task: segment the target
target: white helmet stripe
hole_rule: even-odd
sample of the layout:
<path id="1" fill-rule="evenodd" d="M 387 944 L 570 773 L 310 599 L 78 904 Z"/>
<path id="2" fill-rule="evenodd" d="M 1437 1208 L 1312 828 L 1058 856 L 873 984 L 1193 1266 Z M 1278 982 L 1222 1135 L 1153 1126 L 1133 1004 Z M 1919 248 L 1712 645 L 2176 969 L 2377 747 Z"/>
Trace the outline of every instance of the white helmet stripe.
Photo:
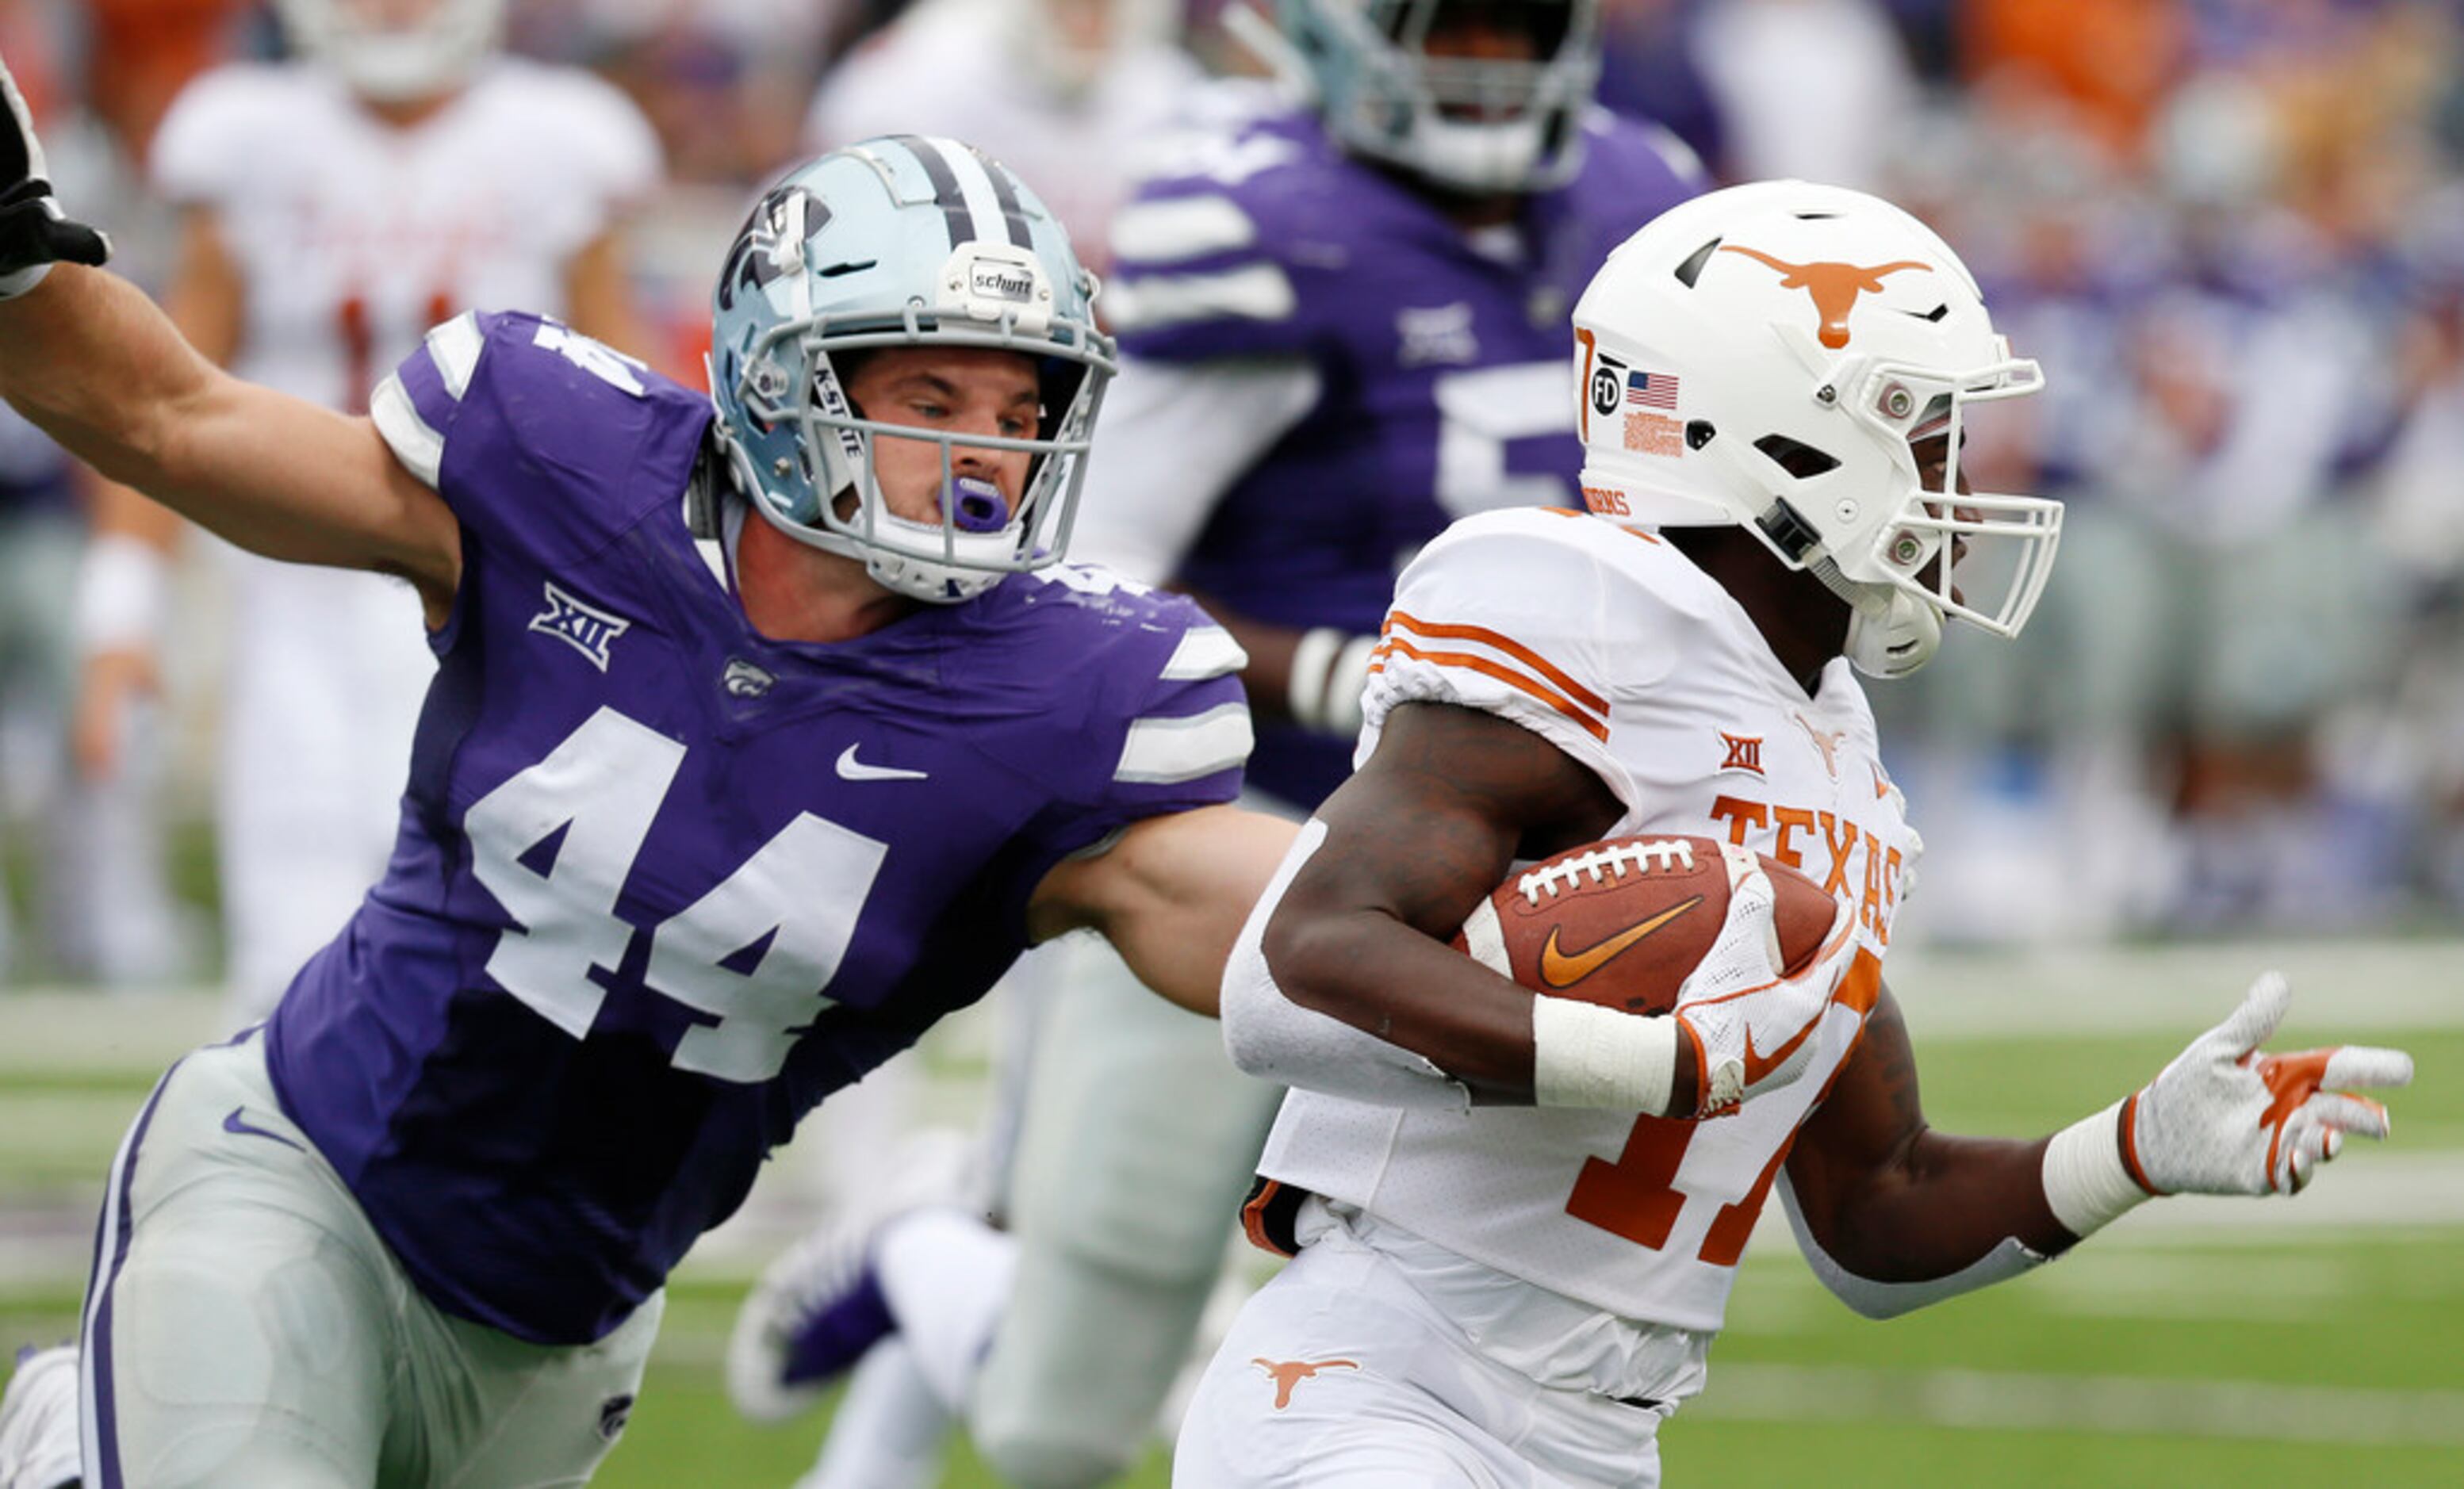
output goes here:
<path id="1" fill-rule="evenodd" d="M 1023 221 L 1017 213 L 1014 193 L 1005 201 L 996 170 L 972 147 L 953 140 L 935 140 L 928 142 L 940 146 L 966 202 L 979 240 L 1009 243 L 1024 249 L 1028 241 Z"/>
<path id="2" fill-rule="evenodd" d="M 890 136 L 891 140 L 906 148 L 925 172 L 935 193 L 935 202 L 943 212 L 953 252 L 964 242 L 981 240 L 984 236 L 942 146 L 950 142 L 913 135 Z"/>
<path id="3" fill-rule="evenodd" d="M 1012 179 L 1008 171 L 973 147 L 967 146 L 966 158 L 980 167 L 990 182 L 1011 243 L 1014 247 L 1032 250 L 1031 234 Z"/>

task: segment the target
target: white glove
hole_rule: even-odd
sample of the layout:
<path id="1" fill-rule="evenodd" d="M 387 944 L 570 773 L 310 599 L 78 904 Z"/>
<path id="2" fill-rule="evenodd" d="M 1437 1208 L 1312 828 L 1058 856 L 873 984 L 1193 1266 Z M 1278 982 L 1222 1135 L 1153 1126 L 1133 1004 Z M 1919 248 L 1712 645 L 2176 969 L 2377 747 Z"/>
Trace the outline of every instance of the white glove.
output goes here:
<path id="1" fill-rule="evenodd" d="M 1681 986 L 1672 1016 L 1694 1044 L 1700 1080 L 1695 1117 L 1725 1115 L 1745 1101 L 1788 1084 L 1803 1074 L 1815 1047 L 1814 1033 L 1854 956 L 1853 907 L 1841 901 L 1819 954 L 1794 977 L 1779 976 L 1780 953 L 1774 921 L 1775 891 L 1754 855 L 1741 850 L 1742 867 L 1731 858 L 1731 889 L 1727 917 L 1712 947 Z"/>
<path id="2" fill-rule="evenodd" d="M 2045 1158 L 2047 1198 L 2066 1228 L 2082 1237 L 2147 1196 L 2178 1193 L 2231 1194 L 2294 1193 L 2307 1184 L 2317 1165 L 2337 1156 L 2348 1132 L 2382 1139 L 2391 1130 L 2388 1111 L 2378 1102 L 2327 1087 L 2394 1088 L 2411 1081 L 2412 1059 L 2400 1050 L 2343 1045 L 2281 1055 L 2261 1054 L 2256 1047 L 2277 1031 L 2290 1003 L 2290 989 L 2279 973 L 2262 973 L 2231 1017 L 2197 1039 L 2136 1095 L 2056 1136 Z"/>
<path id="3" fill-rule="evenodd" d="M 2348 1131 L 2380 1140 L 2390 1131 L 2389 1113 L 2379 1102 L 2321 1087 L 2393 1087 L 2409 1084 L 2413 1062 L 2400 1050 L 2344 1045 L 2282 1055 L 2260 1055 L 2256 1047 L 2275 1033 L 2290 1004 L 2290 990 L 2279 973 L 2261 974 L 2233 1014 L 2197 1040 L 2123 1107 L 2121 1150 L 2137 1181 L 2151 1193 L 2292 1193 L 2305 1186 L 2315 1165 L 2335 1156 Z"/>

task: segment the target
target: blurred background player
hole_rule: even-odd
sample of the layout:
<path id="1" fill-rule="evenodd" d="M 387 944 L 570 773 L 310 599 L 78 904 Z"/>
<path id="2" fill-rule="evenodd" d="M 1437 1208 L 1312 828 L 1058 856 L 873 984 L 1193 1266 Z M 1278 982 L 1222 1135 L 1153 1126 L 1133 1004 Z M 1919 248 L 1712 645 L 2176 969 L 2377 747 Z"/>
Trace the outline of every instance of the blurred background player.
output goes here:
<path id="1" fill-rule="evenodd" d="M 1180 16 L 1174 0 L 920 0 L 838 64 L 817 93 L 805 123 L 805 148 L 818 151 L 877 134 L 918 131 L 983 141 L 1026 180 L 1053 184 L 1046 199 L 1091 269 L 1106 271 L 1111 217 L 1130 190 L 1133 169 L 1205 76 L 1179 43 Z"/>
<path id="2" fill-rule="evenodd" d="M 595 76 L 499 55 L 503 0 L 283 0 L 278 8 L 297 61 L 228 66 L 201 77 L 178 99 L 153 141 L 150 170 L 158 190 L 182 210 L 181 251 L 165 303 L 193 345 L 245 377 L 345 411 L 363 410 L 374 383 L 432 326 L 467 307 L 534 306 L 618 347 L 639 347 L 620 227 L 625 212 L 658 183 L 658 145 L 635 107 Z M 265 1017 L 304 960 L 338 930 L 387 863 L 419 702 L 434 668 L 418 632 L 415 596 L 390 578 L 275 562 L 225 548 L 231 610 L 216 798 L 229 1005 L 234 1025 Z M 84 623 L 92 628 L 76 747 L 90 775 L 118 770 L 128 700 L 158 689 L 157 593 L 182 523 L 142 495 L 115 486 L 98 499 Z"/>
<path id="3" fill-rule="evenodd" d="M 1693 155 L 1661 129 L 1595 109 L 1600 21 L 1593 0 L 1284 0 L 1273 22 L 1239 12 L 1285 87 L 1233 83 L 1200 101 L 1111 227 L 1111 318 L 1125 360 L 1077 539 L 1084 553 L 1135 579 L 1188 590 L 1242 642 L 1259 737 L 1246 782 L 1251 803 L 1298 818 L 1347 773 L 1367 661 L 1397 568 L 1454 517 L 1500 506 L 1574 504 L 1578 483 L 1563 320 L 1575 294 L 1616 243 L 1704 184 Z M 883 1269 L 936 1271 L 980 1304 L 905 1329 L 856 1377 L 812 1485 L 921 1482 L 948 1413 L 962 1411 L 976 1445 L 1007 1479 L 1031 1486 L 1095 1484 L 1134 1460 L 1187 1354 L 1278 1092 L 1231 1070 L 1212 1024 L 1163 1010 L 1103 948 L 1082 942 L 1046 952 L 1033 973 L 1050 988 L 1033 1040 L 1013 1169 L 996 1202 L 1017 1241 L 1014 1283 L 984 1282 L 1001 1239 L 948 1214 L 833 1223 L 774 1266 L 738 1322 L 737 1404 L 773 1416 L 812 1401 L 825 1376 L 855 1362 L 834 1303 Z"/>
<path id="4" fill-rule="evenodd" d="M 134 767 L 113 781 L 87 781 L 75 768 L 69 744 L 81 643 L 79 569 L 87 555 L 85 507 L 95 477 L 11 411 L 0 410 L 0 982 L 98 984 L 111 991 L 156 987 L 196 974 L 200 940 L 192 911 L 175 902 L 166 878 L 162 817 L 165 755 L 152 712 L 130 721 L 140 743 Z M 30 107 L 63 146 L 53 155 L 98 183 L 98 198 L 126 208 L 137 195 L 125 157 L 146 138 L 182 79 L 204 63 L 227 18 L 231 0 L 183 0 L 133 13 L 124 0 L 99 0 L 86 10 L 94 43 L 80 51 L 62 14 L 17 0 L 0 0 L 0 46 L 28 59 Z M 144 278 L 160 264 L 136 263 L 131 273 Z M 11 904 L 12 883 L 24 904 Z"/>

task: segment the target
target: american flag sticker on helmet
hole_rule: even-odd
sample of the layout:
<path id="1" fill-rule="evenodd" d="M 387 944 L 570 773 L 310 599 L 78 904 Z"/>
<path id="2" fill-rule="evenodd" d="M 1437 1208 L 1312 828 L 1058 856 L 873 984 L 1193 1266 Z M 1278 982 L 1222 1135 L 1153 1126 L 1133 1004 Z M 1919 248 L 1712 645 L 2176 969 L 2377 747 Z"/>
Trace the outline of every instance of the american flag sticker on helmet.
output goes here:
<path id="1" fill-rule="evenodd" d="M 1679 379 L 1672 374 L 1651 373 L 1637 369 L 1627 372 L 1625 401 L 1628 405 L 1675 411 L 1678 405 Z"/>

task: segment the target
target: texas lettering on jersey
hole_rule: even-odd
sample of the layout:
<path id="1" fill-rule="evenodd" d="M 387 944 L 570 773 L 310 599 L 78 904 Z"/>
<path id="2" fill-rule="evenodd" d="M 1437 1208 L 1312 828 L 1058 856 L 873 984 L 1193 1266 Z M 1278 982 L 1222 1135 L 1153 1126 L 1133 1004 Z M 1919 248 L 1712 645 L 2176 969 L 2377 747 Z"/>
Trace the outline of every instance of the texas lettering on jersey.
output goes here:
<path id="1" fill-rule="evenodd" d="M 1850 816 L 1828 809 L 1786 805 L 1724 794 L 1713 798 L 1707 816 L 1725 825 L 1727 842 L 1767 853 L 1777 862 L 1809 874 L 1836 898 L 1854 897 L 1859 905 L 1860 927 L 1878 947 L 1888 947 L 1890 926 L 1900 901 L 1903 853 Z"/>

